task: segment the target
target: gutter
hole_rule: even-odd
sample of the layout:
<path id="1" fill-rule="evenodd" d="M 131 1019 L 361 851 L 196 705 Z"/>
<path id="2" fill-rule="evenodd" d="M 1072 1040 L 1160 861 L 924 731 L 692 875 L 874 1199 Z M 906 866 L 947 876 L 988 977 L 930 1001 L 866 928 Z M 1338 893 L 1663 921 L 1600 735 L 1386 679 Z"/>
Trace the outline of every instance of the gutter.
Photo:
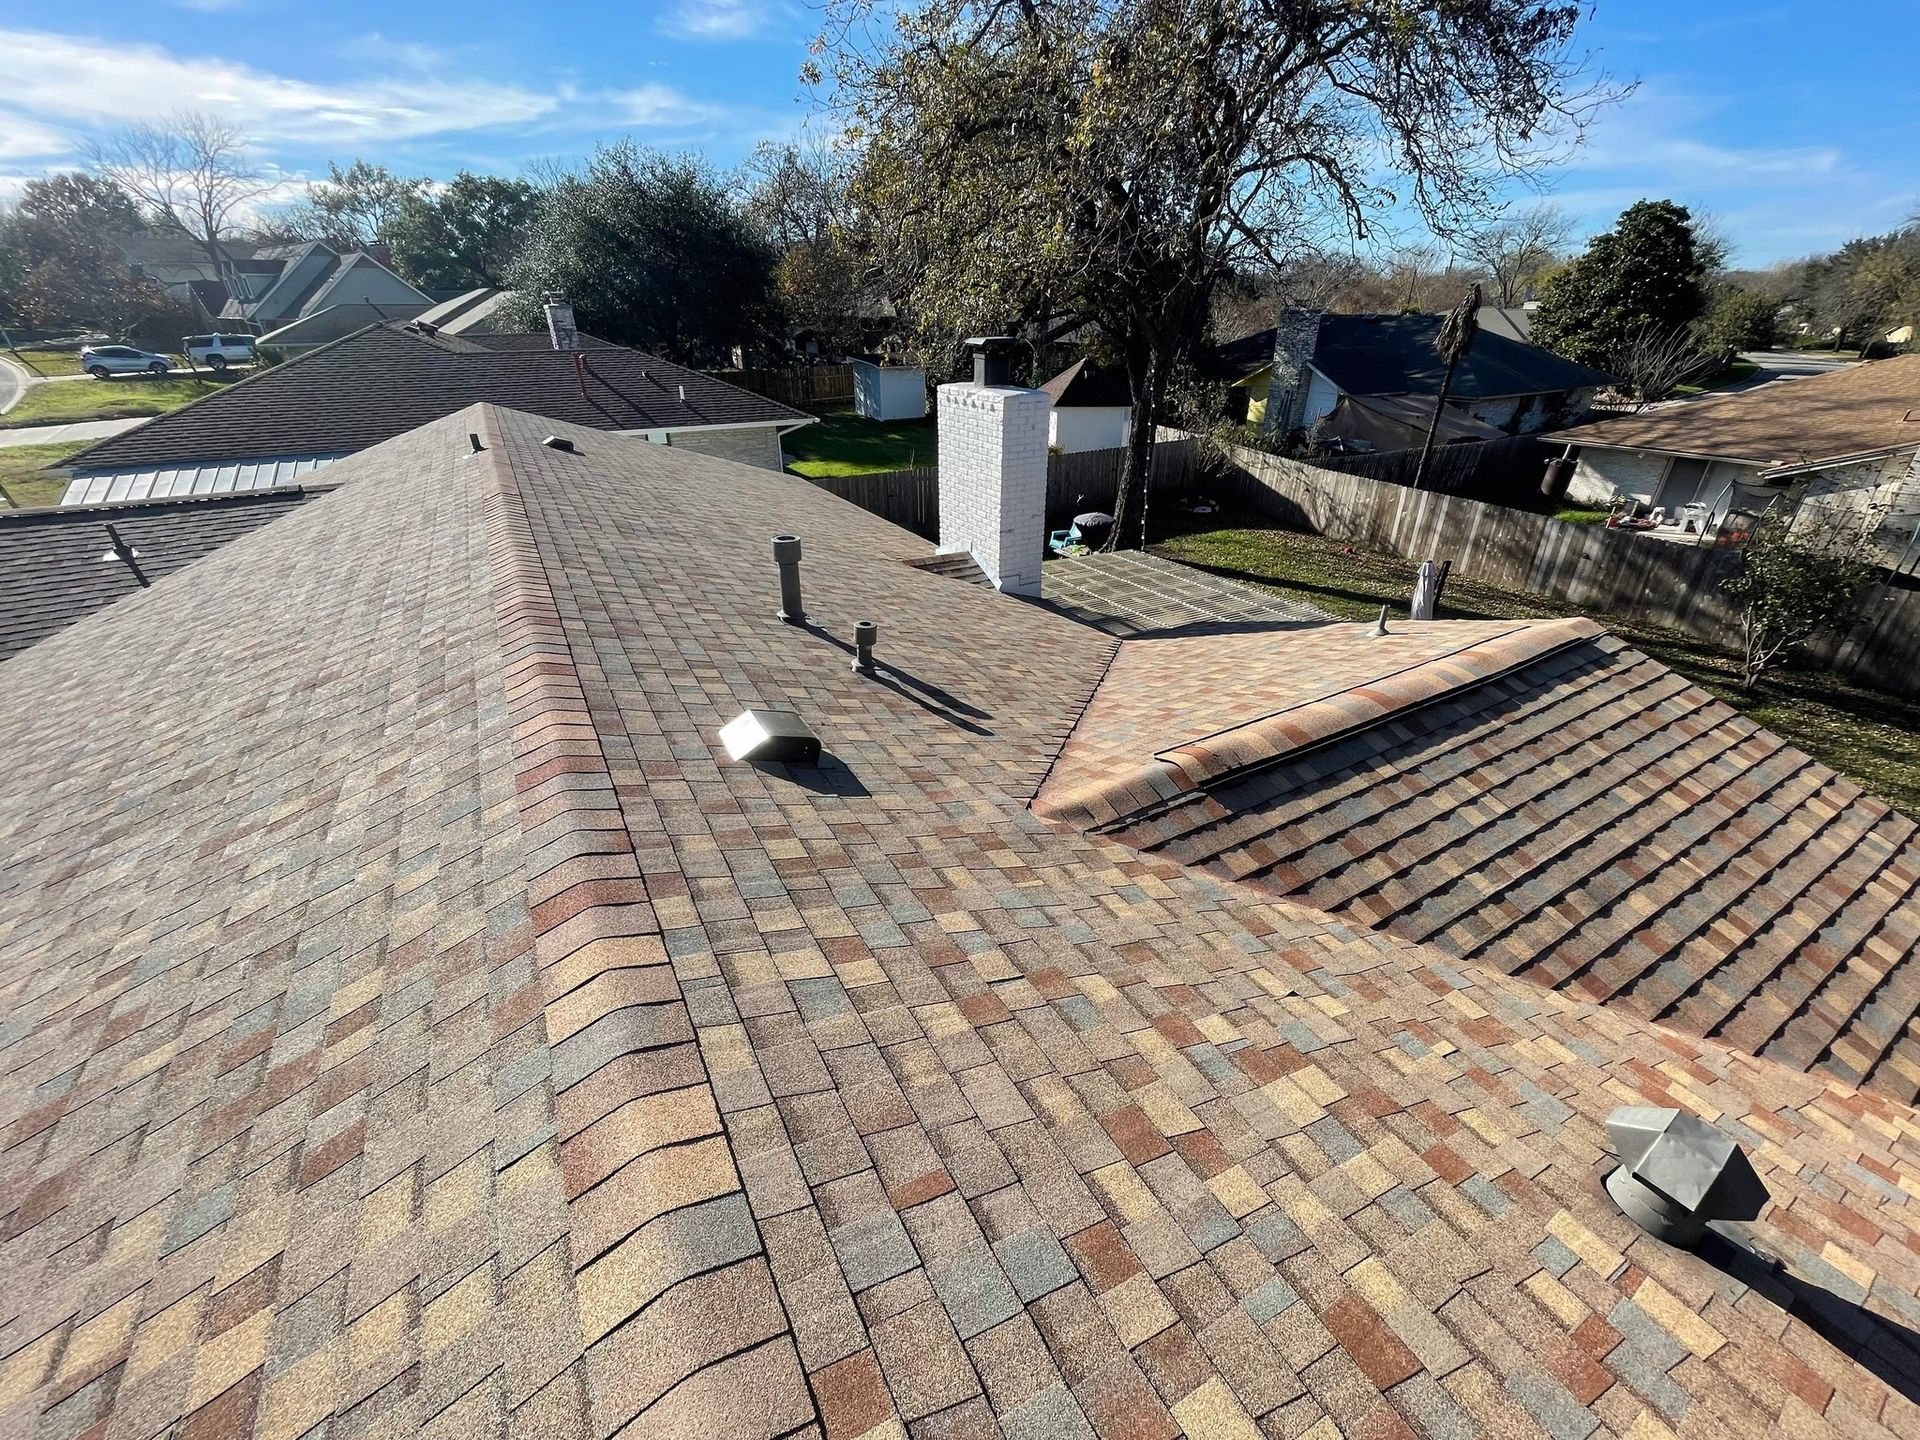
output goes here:
<path id="1" fill-rule="evenodd" d="M 1793 464 L 1772 467 L 1761 472 L 1761 479 L 1785 478 L 1893 455 L 1907 450 L 1920 449 L 1920 436 L 1913 440 L 1871 450 Z"/>

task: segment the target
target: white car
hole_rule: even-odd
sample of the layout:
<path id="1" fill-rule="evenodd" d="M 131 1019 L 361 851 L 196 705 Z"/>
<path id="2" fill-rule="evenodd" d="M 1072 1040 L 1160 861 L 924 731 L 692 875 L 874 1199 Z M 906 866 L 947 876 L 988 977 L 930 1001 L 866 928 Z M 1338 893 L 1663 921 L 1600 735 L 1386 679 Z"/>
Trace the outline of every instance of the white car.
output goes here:
<path id="1" fill-rule="evenodd" d="M 88 374 L 98 379 L 104 379 L 114 374 L 134 373 L 167 374 L 174 367 L 170 357 L 127 346 L 116 345 L 84 346 L 80 353 L 81 368 Z"/>
<path id="2" fill-rule="evenodd" d="M 205 364 L 217 373 L 226 370 L 230 364 L 252 364 L 256 358 L 254 337 L 247 334 L 213 334 L 183 337 L 182 350 L 190 364 Z"/>

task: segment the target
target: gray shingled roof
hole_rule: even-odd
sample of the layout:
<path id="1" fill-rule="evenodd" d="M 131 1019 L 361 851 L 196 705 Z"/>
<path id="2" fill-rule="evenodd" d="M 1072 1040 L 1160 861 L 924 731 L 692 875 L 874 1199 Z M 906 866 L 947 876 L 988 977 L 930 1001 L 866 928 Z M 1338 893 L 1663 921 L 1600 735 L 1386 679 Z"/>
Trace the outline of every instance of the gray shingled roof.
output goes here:
<path id="1" fill-rule="evenodd" d="M 810 417 L 785 405 L 651 355 L 617 346 L 580 351 L 582 370 L 577 375 L 574 355 L 551 350 L 505 351 L 477 348 L 470 340 L 451 344 L 390 326 L 372 326 L 82 451 L 68 462 L 77 472 L 187 461 L 358 451 L 479 401 L 522 408 L 603 430 L 667 429 L 716 425 L 799 423 Z"/>
<path id="2" fill-rule="evenodd" d="M 263 492 L 93 506 L 0 512 L 0 661 L 24 650 L 57 631 L 143 588 L 125 561 L 106 557 L 112 552 L 109 525 L 137 552 L 135 564 L 152 583 L 330 490 L 287 486 Z"/>
<path id="3" fill-rule="evenodd" d="M 1326 314 L 1322 318 L 1312 363 L 1344 392 L 1357 395 L 1400 394 L 1437 394 L 1445 365 L 1434 345 L 1444 317 L 1439 315 Z M 1457 370 L 1450 391 L 1455 399 L 1466 400 L 1548 393 L 1608 385 L 1613 377 L 1543 350 L 1482 328 Z M 1224 372 L 1243 376 L 1267 364 L 1272 358 L 1275 332 L 1270 328 L 1217 347 L 1216 362 Z"/>

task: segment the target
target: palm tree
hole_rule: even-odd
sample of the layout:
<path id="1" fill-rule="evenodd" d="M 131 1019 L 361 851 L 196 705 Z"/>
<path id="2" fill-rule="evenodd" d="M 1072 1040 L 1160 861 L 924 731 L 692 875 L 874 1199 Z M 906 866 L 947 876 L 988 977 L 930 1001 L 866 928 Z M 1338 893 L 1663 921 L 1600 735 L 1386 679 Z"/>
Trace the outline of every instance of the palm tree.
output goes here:
<path id="1" fill-rule="evenodd" d="M 1477 312 L 1481 302 L 1481 286 L 1475 282 L 1465 298 L 1446 316 L 1436 341 L 1436 349 L 1446 363 L 1432 418 L 1427 431 L 1413 485 L 1417 491 L 1423 488 L 1428 475 L 1440 419 L 1449 395 L 1457 364 L 1471 346 L 1477 332 Z"/>

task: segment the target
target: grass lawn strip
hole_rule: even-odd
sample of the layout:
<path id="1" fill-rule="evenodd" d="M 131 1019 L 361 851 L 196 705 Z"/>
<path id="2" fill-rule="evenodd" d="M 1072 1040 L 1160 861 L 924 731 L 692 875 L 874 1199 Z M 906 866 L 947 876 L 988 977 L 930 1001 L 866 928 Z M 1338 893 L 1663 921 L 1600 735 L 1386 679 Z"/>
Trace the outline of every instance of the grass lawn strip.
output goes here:
<path id="1" fill-rule="evenodd" d="M 1455 573 L 1447 583 L 1440 609 L 1441 618 L 1554 618 L 1586 613 L 1652 657 L 1910 815 L 1920 815 L 1920 701 L 1860 687 L 1834 675 L 1814 670 L 1777 672 L 1749 694 L 1739 689 L 1736 651 L 1671 629 L 1581 608 L 1549 597 L 1500 589 Z M 1202 529 L 1210 518 L 1193 520 L 1193 529 L 1154 547 L 1170 558 L 1276 590 L 1352 620 L 1376 618 L 1383 603 L 1404 616 L 1418 563 L 1336 540 L 1251 523 L 1231 528 Z"/>
<path id="2" fill-rule="evenodd" d="M 0 416 L 0 428 L 18 428 L 93 420 L 149 416 L 167 413 L 222 388 L 224 382 L 192 378 L 150 379 L 131 377 L 106 380 L 28 386 L 17 405 Z"/>
<path id="3" fill-rule="evenodd" d="M 67 485 L 66 475 L 47 475 L 42 467 L 62 461 L 91 442 L 77 441 L 0 448 L 0 488 L 4 488 L 17 508 L 57 505 Z"/>

